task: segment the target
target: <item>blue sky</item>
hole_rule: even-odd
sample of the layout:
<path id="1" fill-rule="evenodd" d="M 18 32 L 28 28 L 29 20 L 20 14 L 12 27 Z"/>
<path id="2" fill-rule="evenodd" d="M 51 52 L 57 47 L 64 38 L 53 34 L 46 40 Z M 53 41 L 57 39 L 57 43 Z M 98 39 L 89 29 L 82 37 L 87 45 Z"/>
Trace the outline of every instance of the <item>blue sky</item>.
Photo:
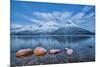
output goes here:
<path id="1" fill-rule="evenodd" d="M 82 27 L 83 28 L 84 28 L 88 29 L 93 31 L 94 30 L 95 18 L 95 6 L 87 5 L 76 5 L 72 4 L 74 5 L 70 4 L 58 4 L 48 3 L 32 2 L 15 1 L 14 1 L 12 1 L 11 4 L 11 24 L 27 25 L 34 24 L 44 24 L 50 21 L 53 21 L 53 19 L 56 24 L 56 22 L 62 24 L 63 24 L 65 20 L 70 20 L 74 23 Z M 90 29 L 90 25 L 91 27 L 92 25 L 93 29 L 92 28 Z"/>

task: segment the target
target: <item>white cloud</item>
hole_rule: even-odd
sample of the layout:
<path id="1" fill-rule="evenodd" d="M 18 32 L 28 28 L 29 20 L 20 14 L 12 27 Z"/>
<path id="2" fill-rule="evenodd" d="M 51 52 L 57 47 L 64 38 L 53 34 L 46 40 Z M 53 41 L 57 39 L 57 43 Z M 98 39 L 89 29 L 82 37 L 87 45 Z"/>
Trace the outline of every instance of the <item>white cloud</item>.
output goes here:
<path id="1" fill-rule="evenodd" d="M 39 19 L 44 21 L 48 21 L 54 19 L 54 18 L 51 13 L 38 12 L 33 12 L 33 15 Z"/>
<path id="2" fill-rule="evenodd" d="M 44 24 L 45 23 L 52 21 L 55 22 L 59 24 L 63 23 L 69 19 L 72 15 L 72 12 L 63 12 L 56 11 L 52 12 L 46 12 L 48 13 L 44 12 L 33 12 L 33 16 L 37 17 L 35 19 L 39 21 Z"/>
<path id="3" fill-rule="evenodd" d="M 39 25 L 43 22 L 37 19 L 35 19 L 31 17 L 29 17 L 25 15 L 23 15 L 23 18 L 27 19 L 29 21 L 33 22 L 35 24 Z"/>
<path id="4" fill-rule="evenodd" d="M 87 7 L 84 7 L 82 11 L 78 13 L 77 13 L 71 17 L 71 20 L 75 22 L 76 23 L 89 22 L 91 21 L 89 20 L 95 20 L 92 18 L 96 15 L 94 14 L 96 13 L 92 12 L 88 14 L 84 13 L 87 12 L 88 12 L 94 7 L 89 6 L 85 6 Z"/>
<path id="5" fill-rule="evenodd" d="M 18 24 L 11 24 L 11 29 L 14 29 L 24 27 L 22 25 Z"/>
<path id="6" fill-rule="evenodd" d="M 84 17 L 82 16 L 86 15 L 82 12 L 78 13 L 71 17 L 71 20 L 75 21 L 80 19 Z"/>
<path id="7" fill-rule="evenodd" d="M 82 12 L 86 12 L 92 9 L 94 7 L 90 6 L 87 6 L 83 8 Z"/>
<path id="8" fill-rule="evenodd" d="M 35 24 L 38 25 L 42 25 L 41 29 L 42 28 L 43 28 L 47 29 L 49 25 L 49 29 L 51 26 L 51 30 L 53 25 L 57 26 L 61 27 L 59 26 L 65 26 L 63 25 L 67 26 L 68 23 L 66 23 L 70 21 L 70 23 L 74 24 L 72 25 L 77 25 L 75 24 L 79 25 L 79 26 L 84 28 L 86 26 L 91 26 L 91 24 L 92 24 L 96 21 L 94 20 L 95 18 L 95 14 L 96 13 L 92 12 L 88 14 L 84 13 L 86 12 L 90 10 L 91 10 L 92 7 L 84 7 L 82 11 L 78 13 L 70 12 L 66 12 L 68 11 L 64 12 L 55 11 L 53 12 L 34 12 L 32 13 L 33 17 L 29 17 L 25 15 L 22 15 L 23 17 L 24 18 L 34 23 L 32 24 L 35 25 Z"/>
<path id="9" fill-rule="evenodd" d="M 93 12 L 85 16 L 85 18 L 91 18 L 95 16 L 95 13 Z"/>

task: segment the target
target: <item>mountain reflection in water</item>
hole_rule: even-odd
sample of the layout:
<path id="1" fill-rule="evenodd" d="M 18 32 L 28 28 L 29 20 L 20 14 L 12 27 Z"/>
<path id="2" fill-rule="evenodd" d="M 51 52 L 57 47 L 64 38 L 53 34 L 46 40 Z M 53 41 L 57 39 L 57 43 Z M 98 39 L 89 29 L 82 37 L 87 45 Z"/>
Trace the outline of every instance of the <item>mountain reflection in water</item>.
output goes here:
<path id="1" fill-rule="evenodd" d="M 38 36 L 34 37 L 35 36 L 25 37 L 18 36 L 14 37 L 16 36 L 11 36 L 11 64 L 13 65 L 31 65 L 31 64 L 28 64 L 31 62 L 32 64 L 33 65 L 42 64 L 49 64 L 64 63 L 80 62 L 85 62 L 94 61 L 95 59 L 95 36 L 93 35 L 89 36 L 91 35 L 87 36 L 41 36 L 43 37 Z M 45 56 L 41 57 L 37 57 L 33 55 L 28 57 L 20 58 L 16 58 L 16 52 L 19 50 L 27 48 L 30 48 L 35 49 L 33 48 L 37 47 L 40 46 L 44 48 L 48 51 L 51 49 L 61 49 L 62 51 L 61 53 L 53 55 L 47 54 Z M 74 50 L 74 51 L 73 55 L 69 57 L 69 55 L 68 57 L 64 51 L 65 48 L 70 48 Z M 94 46 L 93 48 L 89 48 L 88 46 L 90 45 Z"/>

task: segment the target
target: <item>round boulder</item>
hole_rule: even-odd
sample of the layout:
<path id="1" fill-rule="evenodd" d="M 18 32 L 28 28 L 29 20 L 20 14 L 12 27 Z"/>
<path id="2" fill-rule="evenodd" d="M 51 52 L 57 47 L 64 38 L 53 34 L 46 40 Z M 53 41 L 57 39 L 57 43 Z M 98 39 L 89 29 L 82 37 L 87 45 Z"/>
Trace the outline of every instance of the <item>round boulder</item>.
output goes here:
<path id="1" fill-rule="evenodd" d="M 33 52 L 35 56 L 44 56 L 47 52 L 47 50 L 41 47 L 36 47 Z"/>
<path id="2" fill-rule="evenodd" d="M 75 52 L 71 49 L 69 49 L 66 51 L 67 55 L 72 55 L 73 52 Z"/>
<path id="3" fill-rule="evenodd" d="M 16 51 L 16 57 L 23 57 L 28 56 L 33 54 L 33 50 L 29 48 L 25 49 L 23 49 L 18 51 L 17 53 Z"/>

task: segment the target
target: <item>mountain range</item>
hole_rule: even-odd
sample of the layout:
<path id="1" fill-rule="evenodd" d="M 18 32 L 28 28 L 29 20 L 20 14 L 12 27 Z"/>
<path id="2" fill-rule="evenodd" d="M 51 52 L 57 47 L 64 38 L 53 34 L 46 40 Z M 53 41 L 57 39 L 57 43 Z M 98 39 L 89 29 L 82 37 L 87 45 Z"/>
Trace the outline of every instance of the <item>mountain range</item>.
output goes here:
<path id="1" fill-rule="evenodd" d="M 83 29 L 76 25 L 72 23 L 70 23 L 59 25 L 51 23 L 52 24 L 48 23 L 47 24 L 41 25 L 32 25 L 22 26 L 18 26 L 14 28 L 13 29 L 11 25 L 11 35 L 91 35 L 96 34 L 85 29 Z"/>

